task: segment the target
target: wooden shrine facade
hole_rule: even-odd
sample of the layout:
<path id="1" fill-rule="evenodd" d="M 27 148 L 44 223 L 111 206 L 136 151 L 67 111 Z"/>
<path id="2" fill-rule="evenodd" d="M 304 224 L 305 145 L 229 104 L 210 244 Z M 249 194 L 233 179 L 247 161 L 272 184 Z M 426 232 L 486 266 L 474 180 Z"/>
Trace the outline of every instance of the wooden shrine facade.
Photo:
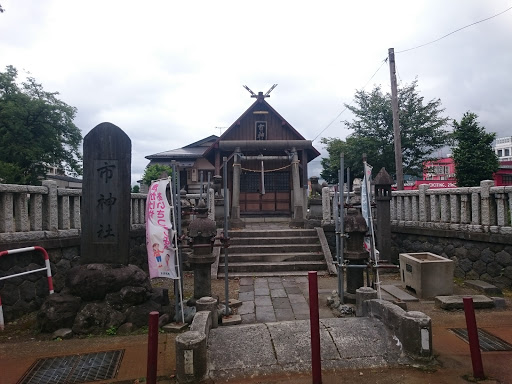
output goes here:
<path id="1" fill-rule="evenodd" d="M 266 216 L 273 215 L 287 215 L 300 222 L 305 218 L 308 178 L 307 163 L 319 156 L 319 152 L 276 111 L 265 101 L 265 96 L 261 92 L 256 96 L 256 101 L 227 129 L 203 155 L 215 165 L 215 175 L 222 175 L 223 157 L 227 158 L 228 172 L 228 184 L 231 194 L 231 219 L 236 222 L 241 216 L 254 215 Z"/>

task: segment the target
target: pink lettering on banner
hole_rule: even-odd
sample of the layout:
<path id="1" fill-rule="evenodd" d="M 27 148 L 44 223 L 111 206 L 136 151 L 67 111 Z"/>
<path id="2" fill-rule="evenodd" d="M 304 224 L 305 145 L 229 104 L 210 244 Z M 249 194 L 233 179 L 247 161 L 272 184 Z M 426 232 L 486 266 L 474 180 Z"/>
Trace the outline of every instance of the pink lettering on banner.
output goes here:
<path id="1" fill-rule="evenodd" d="M 167 200 L 165 191 L 169 184 L 169 180 L 159 180 L 152 184 L 148 198 L 147 205 L 146 239 L 150 277 L 158 277 L 177 278 L 176 268 L 175 251 L 172 244 L 173 240 L 168 230 L 172 229 L 170 211 L 170 206 Z"/>

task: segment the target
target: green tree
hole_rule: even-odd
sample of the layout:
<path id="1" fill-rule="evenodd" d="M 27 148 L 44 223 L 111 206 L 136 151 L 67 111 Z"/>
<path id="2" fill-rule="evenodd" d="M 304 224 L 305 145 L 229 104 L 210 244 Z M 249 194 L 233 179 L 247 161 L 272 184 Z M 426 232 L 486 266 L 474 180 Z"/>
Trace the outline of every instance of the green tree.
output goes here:
<path id="1" fill-rule="evenodd" d="M 140 188 L 139 185 L 134 185 L 131 190 L 132 193 L 138 193 L 140 192 Z"/>
<path id="2" fill-rule="evenodd" d="M 470 112 L 466 112 L 459 123 L 455 119 L 453 122 L 453 138 L 456 144 L 453 150 L 453 159 L 455 163 L 457 186 L 461 187 L 472 186 L 478 186 L 482 180 L 492 180 L 494 172 L 498 171 L 499 165 L 498 157 L 493 150 L 492 145 L 496 135 L 495 133 L 487 133 L 484 128 L 477 123 L 478 116 Z"/>
<path id="3" fill-rule="evenodd" d="M 45 174 L 47 166 L 56 166 L 66 171 L 74 171 L 81 175 L 81 156 L 79 149 L 82 139 L 81 131 L 73 122 L 76 112 L 76 108 L 70 106 L 57 98 L 58 92 L 48 92 L 30 76 L 19 85 L 16 81 L 18 76 L 17 70 L 12 66 L 7 66 L 5 72 L 0 72 L 0 182 L 22 184 L 38 184 Z"/>
<path id="4" fill-rule="evenodd" d="M 162 173 L 166 172 L 168 176 L 172 176 L 172 167 L 166 165 L 158 164 L 155 164 L 148 166 L 144 171 L 142 178 L 143 183 L 149 186 L 150 186 L 152 181 L 155 180 L 159 179 L 162 177 Z"/>
<path id="5" fill-rule="evenodd" d="M 322 143 L 325 144 L 330 157 L 322 159 L 323 170 L 320 176 L 330 183 L 336 183 L 339 166 L 339 153 L 343 150 L 345 159 L 345 166 L 351 168 L 353 177 L 361 177 L 363 173 L 362 154 L 366 153 L 368 162 L 379 171 L 383 166 L 393 176 L 396 172 L 394 150 L 394 135 L 390 93 L 383 94 L 380 86 L 376 86 L 372 91 L 368 92 L 361 90 L 356 91 L 354 105 L 345 105 L 355 115 L 353 120 L 344 122 L 347 128 L 353 131 L 344 141 L 338 138 L 322 138 Z M 443 110 L 440 99 L 426 102 L 417 89 L 418 85 L 416 81 L 399 88 L 398 93 L 403 169 L 405 174 L 421 176 L 423 168 L 423 162 L 432 158 L 431 154 L 449 143 L 449 133 L 444 129 L 449 119 L 442 116 Z"/>

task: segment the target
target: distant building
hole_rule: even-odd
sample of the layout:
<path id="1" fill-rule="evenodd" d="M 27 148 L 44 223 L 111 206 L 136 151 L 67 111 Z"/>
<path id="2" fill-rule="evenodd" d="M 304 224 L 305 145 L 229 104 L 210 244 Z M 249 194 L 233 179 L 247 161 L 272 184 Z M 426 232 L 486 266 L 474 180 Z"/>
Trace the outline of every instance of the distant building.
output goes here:
<path id="1" fill-rule="evenodd" d="M 495 143 L 494 150 L 500 162 L 505 161 L 512 161 L 512 136 L 508 137 L 500 138 L 497 138 Z"/>
<path id="2" fill-rule="evenodd" d="M 203 172 L 203 181 L 207 183 L 207 176 L 209 171 L 212 182 L 214 174 L 215 167 L 206 159 L 203 156 L 207 149 L 219 139 L 217 135 L 213 135 L 203 139 L 187 145 L 184 147 L 166 151 L 147 156 L 146 159 L 150 160 L 148 166 L 156 164 L 171 166 L 171 162 L 175 160 L 180 170 L 180 185 L 186 188 L 189 193 L 198 193 L 200 189 L 200 173 Z M 147 192 L 147 186 L 141 183 L 141 191 Z"/>
<path id="3" fill-rule="evenodd" d="M 448 157 L 436 160 L 424 162 L 423 167 L 423 180 L 448 180 L 452 181 L 455 180 L 455 164 L 452 157 L 448 156 Z"/>
<path id="4" fill-rule="evenodd" d="M 497 186 L 508 186 L 512 185 L 512 161 L 500 161 L 500 166 L 498 170 L 494 175 L 494 179 L 496 187 Z"/>
<path id="5" fill-rule="evenodd" d="M 56 182 L 58 188 L 75 189 L 82 189 L 82 179 L 80 179 L 64 175 L 57 175 L 47 174 L 45 178 L 47 180 L 52 180 Z"/>
<path id="6" fill-rule="evenodd" d="M 69 173 L 71 174 L 66 174 L 64 170 L 60 167 L 54 166 L 50 166 L 46 165 L 46 173 L 45 180 L 52 180 L 56 182 L 58 188 L 82 189 L 82 179 L 78 178 L 78 174 L 75 172 Z"/>

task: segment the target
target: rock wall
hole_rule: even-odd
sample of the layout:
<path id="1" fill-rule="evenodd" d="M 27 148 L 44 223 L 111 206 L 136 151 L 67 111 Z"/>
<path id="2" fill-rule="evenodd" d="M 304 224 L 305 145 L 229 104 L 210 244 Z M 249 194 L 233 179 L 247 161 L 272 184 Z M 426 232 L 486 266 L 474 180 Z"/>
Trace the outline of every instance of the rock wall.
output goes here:
<path id="1" fill-rule="evenodd" d="M 42 271 L 0 281 L 0 293 L 5 323 L 15 320 L 25 314 L 38 310 L 49 293 L 46 271 Z M 55 292 L 60 292 L 65 286 L 68 271 L 72 268 L 80 265 L 80 236 L 63 236 L 53 239 L 45 239 L 35 242 L 31 240 L 0 244 L 0 250 L 14 249 L 38 245 L 46 249 L 49 255 Z M 40 252 L 27 252 L 0 257 L 0 277 L 21 273 L 30 270 L 44 268 L 44 258 Z M 147 256 L 145 238 L 145 231 L 143 228 L 130 231 L 130 250 L 129 263 L 137 266 L 148 273 Z"/>

